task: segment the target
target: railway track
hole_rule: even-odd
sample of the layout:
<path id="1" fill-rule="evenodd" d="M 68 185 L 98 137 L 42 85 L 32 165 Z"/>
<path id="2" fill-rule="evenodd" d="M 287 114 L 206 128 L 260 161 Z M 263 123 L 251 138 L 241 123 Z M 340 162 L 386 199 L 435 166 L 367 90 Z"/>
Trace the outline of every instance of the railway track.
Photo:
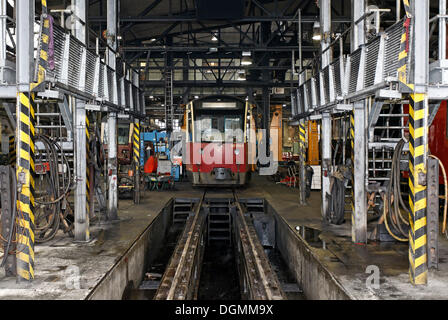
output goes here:
<path id="1" fill-rule="evenodd" d="M 237 263 L 242 298 L 252 300 L 280 300 L 286 298 L 276 274 L 273 270 L 260 242 L 250 217 L 234 191 L 228 195 L 228 211 L 231 217 L 230 234 L 229 244 L 233 244 Z M 154 298 L 156 300 L 197 300 L 205 247 L 207 243 L 207 221 L 210 210 L 213 205 L 213 198 L 208 198 L 205 190 L 200 200 L 194 207 L 193 214 L 188 217 L 185 226 L 161 280 L 160 284 Z M 227 202 L 220 200 L 220 207 Z"/>

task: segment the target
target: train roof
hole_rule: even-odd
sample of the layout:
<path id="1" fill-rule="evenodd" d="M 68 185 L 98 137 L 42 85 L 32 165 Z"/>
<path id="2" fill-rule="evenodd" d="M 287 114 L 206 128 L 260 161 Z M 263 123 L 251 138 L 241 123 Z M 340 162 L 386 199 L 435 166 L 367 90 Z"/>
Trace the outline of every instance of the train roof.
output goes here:
<path id="1" fill-rule="evenodd" d="M 192 102 L 210 101 L 212 100 L 223 99 L 237 101 L 242 103 L 246 103 L 246 101 L 240 98 L 234 96 L 228 95 L 209 95 L 211 96 L 200 97 L 202 98 L 192 100 Z"/>

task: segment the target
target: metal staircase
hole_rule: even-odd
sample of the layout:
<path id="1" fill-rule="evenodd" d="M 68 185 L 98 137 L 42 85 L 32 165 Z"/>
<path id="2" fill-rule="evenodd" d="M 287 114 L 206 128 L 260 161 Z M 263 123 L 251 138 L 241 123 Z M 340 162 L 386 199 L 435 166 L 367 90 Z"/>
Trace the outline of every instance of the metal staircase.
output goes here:
<path id="1" fill-rule="evenodd" d="M 190 215 L 193 214 L 193 209 L 195 202 L 194 200 L 190 199 L 176 199 L 174 200 L 173 209 L 173 223 L 185 223 Z"/>
<path id="2" fill-rule="evenodd" d="M 208 213 L 208 243 L 215 242 L 226 242 L 231 243 L 231 226 L 232 220 L 231 215 L 231 211 L 234 207 L 229 199 L 207 199 L 205 207 Z"/>

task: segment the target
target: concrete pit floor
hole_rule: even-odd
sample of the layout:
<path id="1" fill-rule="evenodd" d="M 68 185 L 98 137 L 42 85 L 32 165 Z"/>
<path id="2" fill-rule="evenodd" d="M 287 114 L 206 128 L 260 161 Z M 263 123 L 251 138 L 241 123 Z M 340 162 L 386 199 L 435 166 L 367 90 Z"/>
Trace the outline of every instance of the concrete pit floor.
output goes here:
<path id="1" fill-rule="evenodd" d="M 276 212 L 284 218 L 291 227 L 304 226 L 320 230 L 319 239 L 325 243 L 325 248 L 314 245 L 313 250 L 320 260 L 339 282 L 353 299 L 448 299 L 448 241 L 443 235 L 439 236 L 439 270 L 429 270 L 427 285 L 415 286 L 410 283 L 408 272 L 408 243 L 382 243 L 371 241 L 366 245 L 359 245 L 351 243 L 351 218 L 348 212 L 344 224 L 339 226 L 327 225 L 322 222 L 320 192 L 312 191 L 308 206 L 302 207 L 298 205 L 298 190 L 274 183 L 269 178 L 253 175 L 252 181 L 247 188 L 238 189 L 237 193 L 240 198 L 265 198 Z M 0 299 L 85 299 L 89 293 L 93 289 L 172 198 L 199 198 L 204 190 L 200 188 L 192 188 L 189 182 L 176 183 L 176 191 L 145 191 L 142 195 L 140 204 L 135 206 L 131 200 L 119 200 L 119 222 L 108 224 L 91 223 L 91 241 L 87 243 L 74 243 L 72 239 L 61 232 L 50 242 L 35 246 L 35 280 L 30 284 L 17 284 L 15 278 L 5 277 L 3 268 L 0 272 Z M 372 272 L 367 272 L 369 265 L 378 267 L 380 282 L 378 288 L 365 284 Z M 370 234 L 374 227 L 374 223 L 370 223 L 368 229 Z"/>

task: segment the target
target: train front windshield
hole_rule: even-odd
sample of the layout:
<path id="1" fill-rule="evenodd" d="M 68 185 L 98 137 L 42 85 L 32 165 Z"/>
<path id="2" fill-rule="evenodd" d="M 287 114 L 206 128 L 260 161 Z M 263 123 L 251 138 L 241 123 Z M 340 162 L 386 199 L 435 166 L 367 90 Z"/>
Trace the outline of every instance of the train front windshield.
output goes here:
<path id="1" fill-rule="evenodd" d="M 218 104 L 225 107 L 217 108 L 210 102 L 204 103 L 203 103 L 201 108 L 196 109 L 195 122 L 195 139 L 197 142 L 201 141 L 205 143 L 215 142 L 220 143 L 244 143 L 244 132 L 243 134 L 244 125 L 243 112 L 242 107 L 235 102 L 233 102 L 233 109 L 221 102 Z"/>

